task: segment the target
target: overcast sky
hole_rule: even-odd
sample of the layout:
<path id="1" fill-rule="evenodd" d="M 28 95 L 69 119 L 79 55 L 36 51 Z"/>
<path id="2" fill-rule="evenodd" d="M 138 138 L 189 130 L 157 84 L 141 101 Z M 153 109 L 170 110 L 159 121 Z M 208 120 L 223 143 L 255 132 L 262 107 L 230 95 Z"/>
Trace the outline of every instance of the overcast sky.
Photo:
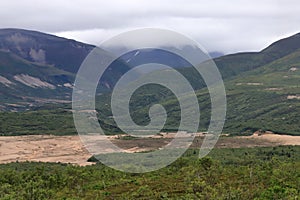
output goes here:
<path id="1" fill-rule="evenodd" d="M 91 43 L 96 45 L 109 38 L 124 31 L 139 28 L 147 27 L 164 28 L 176 31 L 190 37 L 198 42 L 209 51 L 220 51 L 226 53 L 230 53 L 242 51 L 251 51 L 260 50 L 278 39 L 300 32 L 300 0 L 2 0 L 0 10 L 0 28 L 20 28 L 36 30 L 78 40 L 84 42 Z"/>

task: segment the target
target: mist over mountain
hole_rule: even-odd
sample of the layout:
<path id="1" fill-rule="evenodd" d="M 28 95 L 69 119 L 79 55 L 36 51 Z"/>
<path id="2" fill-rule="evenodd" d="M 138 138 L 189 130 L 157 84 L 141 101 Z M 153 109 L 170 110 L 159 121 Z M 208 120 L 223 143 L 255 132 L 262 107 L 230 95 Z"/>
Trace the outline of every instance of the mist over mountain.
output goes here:
<path id="1" fill-rule="evenodd" d="M 225 55 L 224 54 L 224 53 L 216 51 L 212 51 L 214 52 L 209 52 L 210 57 L 213 58 L 217 58 Z"/>

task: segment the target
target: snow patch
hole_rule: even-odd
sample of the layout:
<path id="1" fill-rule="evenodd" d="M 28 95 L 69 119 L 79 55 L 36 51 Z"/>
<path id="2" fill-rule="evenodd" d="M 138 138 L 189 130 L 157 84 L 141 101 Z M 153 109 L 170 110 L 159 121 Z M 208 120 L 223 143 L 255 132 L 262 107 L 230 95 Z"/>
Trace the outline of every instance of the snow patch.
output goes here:
<path id="1" fill-rule="evenodd" d="M 129 63 L 133 57 L 137 56 L 140 52 L 141 51 L 136 51 L 134 55 L 130 58 L 126 60 L 126 63 Z"/>
<path id="2" fill-rule="evenodd" d="M 48 88 L 53 89 L 57 88 L 53 85 L 47 82 L 43 81 L 38 78 L 34 77 L 24 74 L 19 74 L 21 75 L 16 75 L 15 74 L 14 79 L 17 81 L 23 84 L 33 88 L 39 88 L 37 87 L 43 88 Z"/>
<path id="3" fill-rule="evenodd" d="M 104 84 L 109 90 L 111 88 L 109 84 L 106 82 Z"/>
<path id="4" fill-rule="evenodd" d="M 134 55 L 135 56 L 137 56 L 140 52 L 141 51 L 137 51 Z"/>

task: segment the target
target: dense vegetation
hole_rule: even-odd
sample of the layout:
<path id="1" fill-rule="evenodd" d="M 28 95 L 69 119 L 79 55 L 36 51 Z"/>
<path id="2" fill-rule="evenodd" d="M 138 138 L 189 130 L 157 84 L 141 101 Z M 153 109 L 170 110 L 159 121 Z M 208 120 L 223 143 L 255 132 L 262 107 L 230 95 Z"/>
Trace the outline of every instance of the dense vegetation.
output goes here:
<path id="1" fill-rule="evenodd" d="M 197 159 L 197 150 L 191 149 L 187 151 L 185 155 L 169 166 L 160 170 L 154 172 L 143 174 L 132 174 L 116 171 L 101 164 L 83 167 L 66 164 L 42 163 L 13 163 L 0 165 L 0 199 L 36 199 L 40 200 L 45 199 L 242 199 L 267 199 L 265 200 L 282 199 L 292 200 L 300 198 L 300 146 L 288 146 L 284 147 L 254 148 L 232 149 L 216 149 L 211 152 L 208 157 Z"/>
<path id="2" fill-rule="evenodd" d="M 226 84 L 227 100 L 227 116 L 224 129 L 224 133 L 228 133 L 233 135 L 250 134 L 258 130 L 268 131 L 269 130 L 279 134 L 300 135 L 300 101 L 297 99 L 287 99 L 287 95 L 299 94 L 299 88 L 297 80 L 300 78 L 298 73 L 289 74 L 289 79 L 279 83 L 279 77 L 284 76 L 290 72 L 283 71 L 274 73 L 263 78 L 257 76 L 253 74 L 248 77 L 232 80 Z M 44 134 L 63 135 L 76 134 L 70 109 L 70 105 L 60 106 L 47 105 L 40 108 L 34 111 L 18 112 L 2 112 L 0 115 L 0 135 L 6 135 Z M 180 119 L 180 108 L 177 100 L 170 93 L 166 93 L 164 88 L 153 87 L 151 90 L 149 86 L 146 90 L 142 88 L 137 91 L 131 101 L 131 110 L 133 120 L 138 124 L 144 126 L 149 123 L 148 111 L 150 106 L 156 103 L 161 103 L 167 111 L 168 116 L 164 131 L 173 131 L 177 130 Z M 98 104 L 97 106 L 99 122 L 107 134 L 114 134 L 120 132 L 111 116 L 110 103 L 110 95 L 102 95 L 97 97 Z M 206 90 L 202 88 L 197 94 L 201 112 L 200 131 L 206 131 L 210 116 L 210 100 Z M 249 85 L 246 83 L 260 83 L 260 85 Z"/>
<path id="3" fill-rule="evenodd" d="M 75 129 L 71 112 L 62 108 L 60 109 L 55 109 L 34 111 L 20 112 L 4 112 L 0 114 L 0 135 L 32 135 L 47 134 L 62 135 L 66 135 L 77 134 Z"/>

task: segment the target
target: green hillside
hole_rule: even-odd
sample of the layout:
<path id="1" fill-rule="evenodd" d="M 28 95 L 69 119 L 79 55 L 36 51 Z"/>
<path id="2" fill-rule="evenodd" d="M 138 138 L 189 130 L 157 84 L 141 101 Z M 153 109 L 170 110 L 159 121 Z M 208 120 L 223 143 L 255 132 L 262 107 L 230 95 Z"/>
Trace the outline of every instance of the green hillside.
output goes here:
<path id="1" fill-rule="evenodd" d="M 280 133 L 296 135 L 300 134 L 300 114 L 299 100 L 300 90 L 299 86 L 300 60 L 300 35 L 298 34 L 292 36 L 278 41 L 272 44 L 268 47 L 260 52 L 250 53 L 241 53 L 225 56 L 215 59 L 215 61 L 223 77 L 225 83 L 228 103 L 227 108 L 227 115 L 224 132 L 231 134 L 250 134 L 258 130 L 269 130 L 276 133 Z M 147 125 L 149 122 L 148 110 L 152 104 L 161 103 L 167 109 L 168 117 L 165 127 L 165 131 L 172 131 L 178 128 L 180 117 L 180 110 L 178 102 L 169 90 L 165 88 L 157 86 L 147 86 L 139 89 L 131 100 L 131 105 L 132 117 L 137 124 L 143 125 Z M 205 84 L 202 78 L 195 75 L 195 70 L 188 68 L 182 68 L 178 70 L 187 77 L 194 89 L 200 89 L 197 93 L 199 103 L 201 110 L 201 120 L 199 128 L 200 131 L 206 131 L 210 117 L 210 101 L 208 92 L 205 88 L 201 89 Z M 114 126 L 114 121 L 108 117 L 112 114 L 106 108 L 100 105 L 99 111 L 106 110 L 100 114 L 101 119 Z M 99 97 L 101 101 L 105 102 L 106 97 Z M 104 114 L 109 112 L 109 116 Z"/>
<path id="2" fill-rule="evenodd" d="M 277 133 L 300 134 L 300 101 L 299 97 L 300 93 L 300 67 L 300 52 L 299 50 L 269 64 L 252 71 L 244 74 L 226 83 L 228 99 L 228 116 L 225 130 L 226 132 L 226 127 L 231 132 L 236 129 L 236 133 L 243 132 L 251 129 L 251 131 L 260 129 L 265 130 L 270 130 Z"/>
<path id="3" fill-rule="evenodd" d="M 235 135 L 238 134 L 250 134 L 258 130 L 272 131 L 276 133 L 283 134 L 300 135 L 300 102 L 299 98 L 300 90 L 300 50 L 297 51 L 263 66 L 248 72 L 245 72 L 225 82 L 227 98 L 227 115 L 224 132 Z M 180 119 L 180 110 L 178 102 L 173 94 L 165 88 L 156 85 L 140 87 L 135 93 L 131 100 L 132 119 L 139 125 L 146 125 L 150 122 L 148 114 L 150 106 L 157 103 L 161 103 L 167 111 L 168 117 L 164 130 L 169 131 L 177 130 Z M 202 89 L 197 92 L 198 99 L 201 110 L 201 120 L 199 130 L 205 131 L 209 122 L 210 116 L 210 101 L 207 89 Z M 100 119 L 113 126 L 116 126 L 111 116 L 109 109 L 110 95 L 103 95 L 99 97 L 99 111 Z"/>
<path id="4" fill-rule="evenodd" d="M 224 79 L 228 78 L 233 77 L 247 71 L 251 71 L 257 68 L 261 67 L 281 58 L 286 56 L 296 51 L 300 48 L 300 34 L 295 34 L 295 35 L 282 39 L 271 44 L 271 45 L 259 52 L 250 52 L 240 53 L 228 55 L 214 59 L 214 60 L 220 71 Z"/>

